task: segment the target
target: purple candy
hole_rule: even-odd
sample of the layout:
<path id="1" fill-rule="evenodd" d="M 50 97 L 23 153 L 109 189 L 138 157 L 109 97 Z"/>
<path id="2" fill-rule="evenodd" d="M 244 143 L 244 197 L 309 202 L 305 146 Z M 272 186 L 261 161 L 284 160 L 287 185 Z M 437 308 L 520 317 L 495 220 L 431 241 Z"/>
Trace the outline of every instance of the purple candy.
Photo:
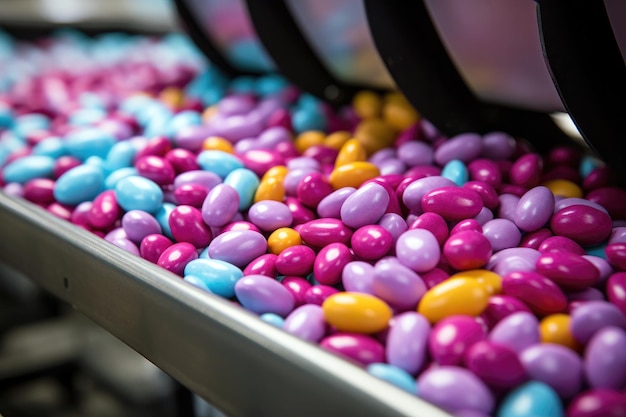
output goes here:
<path id="1" fill-rule="evenodd" d="M 608 241 L 608 244 L 619 243 L 626 243 L 626 227 L 617 227 L 613 228 L 612 232 Z"/>
<path id="2" fill-rule="evenodd" d="M 356 230 L 351 237 L 351 248 L 358 257 L 368 260 L 374 260 L 379 259 L 387 254 L 393 246 L 393 238 L 391 234 L 381 226 L 375 225 L 365 225 Z"/>
<path id="3" fill-rule="evenodd" d="M 608 213 L 606 209 L 601 205 L 589 200 L 582 198 L 564 198 L 555 203 L 554 212 L 560 211 L 562 209 L 574 205 L 586 205 L 601 211 Z"/>
<path id="4" fill-rule="evenodd" d="M 465 366 L 489 386 L 498 389 L 510 389 L 524 382 L 527 378 L 526 372 L 520 360 L 516 351 L 504 345 L 487 340 L 483 340 L 475 343 L 465 351 L 464 362 Z"/>
<path id="5" fill-rule="evenodd" d="M 283 317 L 287 316 L 293 309 L 295 305 L 294 299 L 290 292 L 279 282 L 272 278 L 262 275 L 248 275 L 238 280 L 235 285 L 235 294 L 238 300 L 245 308 L 258 314 L 269 313 L 273 313 Z"/>
<path id="6" fill-rule="evenodd" d="M 454 366 L 441 366 L 429 369 L 420 375 L 417 381 L 419 397 L 452 413 L 467 410 L 482 412 L 489 415 L 493 411 L 495 404 L 494 397 L 486 385 L 475 375 L 466 369 Z"/>
<path id="7" fill-rule="evenodd" d="M 453 181 L 444 177 L 436 175 L 418 179 L 407 185 L 402 194 L 402 200 L 405 206 L 415 214 L 420 214 L 424 211 L 422 207 L 422 202 L 423 196 L 433 190 L 443 187 L 455 185 Z"/>
<path id="8" fill-rule="evenodd" d="M 429 350 L 432 358 L 440 365 L 460 365 L 463 361 L 464 354 L 472 345 L 486 338 L 486 333 L 482 326 L 478 323 L 474 317 L 461 315 L 457 315 L 444 318 L 435 325 L 429 335 Z"/>
<path id="9" fill-rule="evenodd" d="M 390 197 L 385 187 L 380 184 L 374 182 L 370 182 L 363 185 L 347 198 L 342 205 L 340 211 L 340 215 L 342 222 L 348 226 L 356 229 L 360 227 L 378 222 L 385 212 L 389 203 Z"/>
<path id="10" fill-rule="evenodd" d="M 414 375 L 423 367 L 427 358 L 427 345 L 430 328 L 428 320 L 417 312 L 405 312 L 394 317 L 387 335 L 386 346 L 386 357 L 389 364 L 394 365 Z"/>
<path id="11" fill-rule="evenodd" d="M 490 341 L 507 346 L 519 353 L 527 348 L 540 342 L 539 323 L 537 319 L 532 313 L 521 311 L 509 315 L 500 320 L 489 333 L 488 338 Z"/>
<path id="12" fill-rule="evenodd" d="M 434 268 L 439 262 L 441 253 L 438 241 L 430 231 L 423 229 L 413 229 L 405 232 L 398 237 L 396 244 L 396 256 L 401 263 L 413 270 L 419 273 L 428 271 Z"/>
<path id="13" fill-rule="evenodd" d="M 210 190 L 202 205 L 202 217 L 205 223 L 212 227 L 220 227 L 225 225 L 230 222 L 238 211 L 240 199 L 239 194 L 234 188 L 226 184 L 219 184 Z"/>
<path id="14" fill-rule="evenodd" d="M 292 214 L 288 207 L 282 202 L 271 200 L 265 200 L 254 203 L 249 209 L 248 214 L 249 220 L 259 228 L 260 230 L 268 232 L 284 227 L 290 226 L 293 220 Z"/>
<path id="15" fill-rule="evenodd" d="M 607 326 L 612 326 L 621 328 L 626 330 L 626 317 L 617 306 L 609 302 L 603 301 L 589 301 L 583 303 L 571 313 L 570 329 L 574 338 L 583 345 L 588 343 L 595 333 Z"/>
<path id="16" fill-rule="evenodd" d="M 278 144 L 290 141 L 292 140 L 292 136 L 289 130 L 284 127 L 280 126 L 273 126 L 275 127 L 270 127 L 263 131 L 257 138 L 257 144 L 260 148 L 265 149 L 274 149 Z"/>
<path id="17" fill-rule="evenodd" d="M 148 235 L 161 233 L 161 227 L 157 220 L 150 213 L 139 210 L 129 210 L 122 218 L 122 227 L 126 233 L 128 239 L 136 243 L 140 243 Z"/>
<path id="18" fill-rule="evenodd" d="M 425 142 L 411 141 L 400 145 L 397 150 L 398 159 L 403 162 L 406 166 L 411 167 L 422 165 L 432 165 L 434 157 L 434 152 L 431 146 Z"/>
<path id="19" fill-rule="evenodd" d="M 301 276 L 305 277 L 313 271 L 313 267 L 316 256 L 315 252 L 310 247 L 303 245 L 295 245 L 286 248 L 280 252 L 276 260 L 276 268 L 280 274 L 285 275 Z"/>
<path id="20" fill-rule="evenodd" d="M 526 192 L 520 199 L 513 213 L 515 224 L 522 230 L 526 232 L 530 232 L 538 230 L 544 226 L 550 219 L 554 210 L 555 201 L 554 196 L 550 190 L 544 186 L 537 186 Z"/>
<path id="21" fill-rule="evenodd" d="M 228 262 L 238 267 L 243 268 L 254 259 L 266 252 L 267 248 L 267 243 L 263 235 L 257 232 L 249 230 L 232 230 L 223 233 L 215 237 L 210 243 L 208 247 L 208 253 L 210 258 Z"/>
<path id="22" fill-rule="evenodd" d="M 403 217 L 398 214 L 394 213 L 387 213 L 379 220 L 378 225 L 387 230 L 391 235 L 394 246 L 398 237 L 408 229 L 408 226 L 406 222 Z"/>
<path id="23" fill-rule="evenodd" d="M 528 375 L 531 379 L 545 383 L 553 388 L 559 396 L 565 399 L 570 399 L 578 393 L 582 387 L 583 377 L 583 368 L 581 358 L 573 351 L 567 347 L 561 345 L 548 343 L 542 343 L 530 347 L 521 352 L 520 358 Z"/>
<path id="24" fill-rule="evenodd" d="M 313 271 L 316 281 L 322 284 L 329 285 L 334 285 L 340 282 L 342 278 L 342 272 L 345 266 L 352 261 L 353 257 L 349 247 L 342 243 L 336 242 L 328 245 L 321 249 L 316 256 L 313 267 Z"/>
<path id="25" fill-rule="evenodd" d="M 110 241 L 110 243 L 134 255 L 138 256 L 141 254 L 140 253 L 139 249 L 135 243 L 130 240 L 126 238 L 120 238 L 112 241 Z"/>
<path id="26" fill-rule="evenodd" d="M 508 134 L 503 132 L 492 132 L 483 136 L 482 143 L 482 156 L 486 157 L 493 160 L 505 160 L 511 157 L 516 152 L 516 140 Z"/>
<path id="27" fill-rule="evenodd" d="M 363 365 L 368 365 L 372 363 L 384 362 L 384 348 L 378 341 L 371 337 L 366 335 L 353 333 L 339 332 L 325 338 L 321 340 L 320 347 L 336 354 L 343 356 Z"/>
<path id="28" fill-rule="evenodd" d="M 436 150 L 434 154 L 434 158 L 437 163 L 442 166 L 451 161 L 456 159 L 465 162 L 469 162 L 477 158 L 482 153 L 482 138 L 477 133 L 463 133 L 449 139 L 441 144 Z"/>
<path id="29" fill-rule="evenodd" d="M 341 208 L 346 199 L 356 191 L 356 189 L 352 187 L 344 187 L 334 191 L 322 199 L 317 206 L 317 211 L 320 217 L 341 218 L 340 214 Z"/>
<path id="30" fill-rule="evenodd" d="M 315 343 L 319 342 L 324 336 L 326 332 L 326 324 L 323 310 L 320 306 L 312 304 L 307 304 L 297 308 L 290 313 L 285 320 L 283 327 L 284 330 L 302 339 Z"/>
<path id="31" fill-rule="evenodd" d="M 504 193 L 499 196 L 499 202 L 498 217 L 507 219 L 511 221 L 515 222 L 515 211 L 520 200 L 520 197 L 512 194 L 508 194 Z"/>
<path id="32" fill-rule="evenodd" d="M 607 326 L 600 330 L 592 337 L 587 346 L 585 351 L 584 366 L 586 376 L 590 386 L 596 388 L 623 389 L 626 385 L 626 348 L 626 333 L 623 328 L 612 326 Z"/>
<path id="33" fill-rule="evenodd" d="M 357 292 L 369 294 L 374 294 L 373 288 L 374 274 L 374 266 L 368 263 L 361 261 L 352 261 L 345 265 L 342 272 L 341 279 L 344 289 L 350 292 Z"/>
<path id="34" fill-rule="evenodd" d="M 197 184 L 202 186 L 210 190 L 222 182 L 221 178 L 216 174 L 212 172 L 208 171 L 198 170 L 192 170 L 181 173 L 177 176 L 174 181 L 174 188 L 176 188 L 186 184 Z"/>
<path id="35" fill-rule="evenodd" d="M 498 219 L 494 219 L 487 222 L 483 225 L 482 230 L 484 235 L 489 241 L 492 247 L 494 253 L 504 249 L 516 247 L 521 242 L 522 235 L 516 224 L 509 220 L 500 218 Z"/>
<path id="36" fill-rule="evenodd" d="M 374 271 L 374 277 L 372 287 L 374 295 L 387 302 L 393 307 L 402 310 L 415 309 L 419 301 L 426 292 L 427 288 L 421 277 L 415 272 L 394 259 L 382 259 L 375 264 Z"/>

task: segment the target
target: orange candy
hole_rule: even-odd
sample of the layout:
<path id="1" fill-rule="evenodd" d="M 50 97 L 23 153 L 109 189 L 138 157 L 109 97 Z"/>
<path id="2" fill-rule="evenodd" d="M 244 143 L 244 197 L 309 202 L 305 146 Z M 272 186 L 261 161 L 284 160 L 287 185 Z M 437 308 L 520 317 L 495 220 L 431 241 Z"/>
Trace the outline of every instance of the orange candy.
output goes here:
<path id="1" fill-rule="evenodd" d="M 205 139 L 202 144 L 202 150 L 218 150 L 226 152 L 231 154 L 234 153 L 232 143 L 225 139 L 220 137 L 212 136 Z"/>
<path id="2" fill-rule="evenodd" d="M 329 296 L 323 303 L 322 307 L 326 321 L 340 331 L 360 333 L 373 333 L 386 329 L 392 316 L 392 310 L 384 301 L 372 295 L 362 293 L 350 292 L 341 292 Z"/>
<path id="3" fill-rule="evenodd" d="M 436 323 L 444 318 L 454 315 L 461 315 L 478 316 L 486 308 L 489 297 L 489 293 L 483 284 L 479 282 L 474 278 L 460 277 L 458 278 L 451 278 L 438 284 L 427 291 L 419 302 L 417 311 L 428 319 L 432 323 Z"/>
<path id="4" fill-rule="evenodd" d="M 301 245 L 302 243 L 301 237 L 297 231 L 291 228 L 287 227 L 283 227 L 278 229 L 271 233 L 267 240 L 269 252 L 276 255 L 280 254 L 283 250 L 287 248 L 292 246 Z"/>
<path id="5" fill-rule="evenodd" d="M 540 336 L 543 343 L 553 343 L 562 345 L 576 351 L 580 350 L 580 345 L 574 338 L 571 332 L 570 327 L 571 317 L 566 314 L 559 313 L 546 316 L 541 321 L 539 325 Z"/>

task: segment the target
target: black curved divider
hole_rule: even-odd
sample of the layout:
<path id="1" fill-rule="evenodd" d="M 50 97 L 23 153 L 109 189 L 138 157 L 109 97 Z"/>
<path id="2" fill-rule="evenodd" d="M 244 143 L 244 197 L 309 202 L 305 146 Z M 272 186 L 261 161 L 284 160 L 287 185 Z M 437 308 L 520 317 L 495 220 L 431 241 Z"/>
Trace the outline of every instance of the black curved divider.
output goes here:
<path id="1" fill-rule="evenodd" d="M 345 83 L 340 81 L 329 72 L 312 48 L 302 33 L 287 6 L 284 0 L 246 0 L 250 18 L 254 26 L 258 36 L 264 47 L 275 63 L 280 73 L 301 89 L 336 106 L 349 104 L 356 93 L 361 90 L 366 89 L 380 92 L 382 90 L 368 86 L 362 86 Z"/>
<path id="2" fill-rule="evenodd" d="M 626 119 L 626 67 L 613 32 L 603 1 L 585 1 L 551 0 L 537 2 L 538 19 L 544 56 L 559 94 L 567 110 L 589 146 L 597 152 L 602 159 L 615 168 L 622 181 L 626 180 L 626 173 L 623 167 L 626 163 L 626 154 L 623 143 L 624 129 L 623 123 Z"/>
<path id="3" fill-rule="evenodd" d="M 557 144 L 571 142 L 570 138 L 557 126 L 547 114 L 479 100 L 468 87 L 450 57 L 433 23 L 427 8 L 422 0 L 405 1 L 401 0 L 364 0 L 369 25 L 375 45 L 394 81 L 420 113 L 446 134 L 450 136 L 469 131 L 483 133 L 496 130 L 503 130 L 528 140 L 539 152 Z"/>
<path id="4" fill-rule="evenodd" d="M 227 77 L 234 77 L 240 75 L 259 75 L 259 73 L 243 70 L 233 66 L 211 39 L 209 33 L 202 29 L 202 22 L 197 21 L 197 17 L 190 9 L 185 0 L 176 0 L 174 1 L 179 17 L 186 32 L 202 53 L 208 58 L 210 62 L 221 70 Z"/>

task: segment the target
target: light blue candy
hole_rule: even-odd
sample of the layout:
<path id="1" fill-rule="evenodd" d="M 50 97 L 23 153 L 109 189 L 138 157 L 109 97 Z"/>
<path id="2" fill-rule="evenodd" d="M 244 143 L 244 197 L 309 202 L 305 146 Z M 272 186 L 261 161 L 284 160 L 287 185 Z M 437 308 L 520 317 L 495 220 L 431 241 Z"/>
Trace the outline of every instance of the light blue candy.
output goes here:
<path id="1" fill-rule="evenodd" d="M 81 165 L 71 169 L 58 178 L 55 184 L 53 193 L 56 200 L 62 204 L 75 205 L 85 201 L 93 200 L 100 192 L 104 190 L 104 181 L 105 177 L 103 171 L 99 167 L 92 165 Z"/>
<path id="2" fill-rule="evenodd" d="M 197 162 L 203 170 L 213 172 L 223 178 L 227 177 L 234 170 L 245 167 L 244 166 L 243 162 L 235 156 L 227 152 L 216 150 L 204 150 L 197 157 Z"/>
<path id="3" fill-rule="evenodd" d="M 184 127 L 198 125 L 202 124 L 202 119 L 200 113 L 191 110 L 187 110 L 178 113 L 169 120 L 166 129 L 166 136 L 170 137 L 174 137 L 178 131 L 184 128 Z"/>
<path id="4" fill-rule="evenodd" d="M 68 154 L 63 140 L 57 137 L 49 137 L 44 139 L 38 143 L 33 147 L 32 154 L 35 155 L 43 155 L 51 157 L 55 159 Z"/>
<path id="5" fill-rule="evenodd" d="M 589 155 L 583 157 L 579 166 L 579 172 L 582 178 L 586 178 L 590 173 L 598 167 L 602 165 L 601 161 L 597 158 Z"/>
<path id="6" fill-rule="evenodd" d="M 284 326 L 285 319 L 278 315 L 274 313 L 265 313 L 261 315 L 260 314 L 261 321 L 262 320 L 274 326 L 279 328 L 283 328 Z"/>
<path id="7" fill-rule="evenodd" d="M 441 176 L 449 179 L 455 183 L 456 185 L 461 186 L 466 183 L 469 179 L 469 174 L 468 170 L 466 166 L 462 161 L 458 160 L 451 160 L 442 168 Z"/>
<path id="8" fill-rule="evenodd" d="M 104 159 L 116 141 L 115 137 L 108 132 L 94 128 L 87 128 L 78 130 L 67 135 L 65 139 L 65 145 L 69 154 L 83 161 L 92 156 L 97 156 Z"/>
<path id="9" fill-rule="evenodd" d="M 138 175 L 137 170 L 133 167 L 127 167 L 125 168 L 121 168 L 114 171 L 107 175 L 105 181 L 105 189 L 109 190 L 114 189 L 118 182 L 122 179 L 130 176 L 134 176 Z"/>
<path id="10" fill-rule="evenodd" d="M 241 211 L 247 210 L 253 204 L 256 191 L 260 183 L 260 180 L 254 172 L 246 168 L 239 168 L 234 170 L 224 179 L 223 183 L 230 186 L 236 190 L 240 198 L 239 203 L 238 210 Z"/>
<path id="11" fill-rule="evenodd" d="M 396 366 L 384 363 L 372 363 L 366 367 L 369 374 L 386 381 L 412 394 L 416 393 L 416 381 L 408 372 Z"/>
<path id="12" fill-rule="evenodd" d="M 118 203 L 125 211 L 136 210 L 142 210 L 151 213 L 156 213 L 163 203 L 163 192 L 159 186 L 153 181 L 147 178 L 139 176 L 128 176 L 118 181 L 114 189 L 116 198 Z"/>
<path id="13" fill-rule="evenodd" d="M 327 126 L 327 122 L 326 117 L 319 108 L 307 108 L 309 107 L 297 109 L 292 115 L 292 126 L 297 133 L 301 133 L 310 130 L 325 130 Z"/>
<path id="14" fill-rule="evenodd" d="M 120 105 L 120 110 L 131 115 L 135 115 L 155 100 L 145 95 L 134 95 L 125 99 Z"/>
<path id="15" fill-rule="evenodd" d="M 74 126 L 88 126 L 92 125 L 105 118 L 107 114 L 105 110 L 97 108 L 84 108 L 75 111 L 70 115 L 69 119 L 69 123 Z"/>
<path id="16" fill-rule="evenodd" d="M 132 166 L 134 158 L 137 153 L 137 149 L 130 141 L 122 141 L 114 144 L 109 151 L 105 159 L 105 163 L 104 165 L 107 172 L 112 172 L 119 169 Z"/>
<path id="17" fill-rule="evenodd" d="M 150 119 L 145 123 L 144 136 L 148 137 L 161 136 L 168 136 L 170 128 L 169 127 L 173 115 L 169 109 L 164 110 L 159 112 L 155 112 L 151 113 Z"/>
<path id="18" fill-rule="evenodd" d="M 183 278 L 183 280 L 199 288 L 208 292 L 211 292 L 209 288 L 206 285 L 203 280 L 198 277 L 192 275 L 188 275 Z"/>
<path id="19" fill-rule="evenodd" d="M 162 229 L 162 233 L 169 238 L 173 240 L 173 237 L 169 223 L 169 216 L 176 206 L 174 204 L 165 202 L 157 211 L 154 215 Z"/>
<path id="20" fill-rule="evenodd" d="M 45 130 L 50 126 L 50 121 L 48 117 L 41 114 L 33 113 L 31 114 L 26 114 L 18 117 L 15 121 L 15 123 L 12 129 L 18 137 L 24 138 L 30 133 L 39 130 Z"/>
<path id="21" fill-rule="evenodd" d="M 8 131 L 3 133 L 0 137 L 0 166 L 3 165 L 12 153 L 21 150 L 27 146 L 23 139 L 19 138 L 12 132 Z"/>
<path id="22" fill-rule="evenodd" d="M 22 184 L 34 178 L 48 177 L 52 177 L 55 161 L 52 157 L 40 155 L 30 155 L 13 161 L 4 168 L 3 175 L 5 182 L 9 183 L 14 182 Z"/>
<path id="23" fill-rule="evenodd" d="M 518 387 L 509 393 L 504 399 L 498 410 L 497 417 L 543 417 L 547 416 L 554 417 L 563 417 L 564 413 L 563 406 L 560 399 L 554 390 L 546 384 L 536 381 L 530 381 Z"/>
<path id="24" fill-rule="evenodd" d="M 235 283 L 243 276 L 243 272 L 237 267 L 227 262 L 214 259 L 196 259 L 187 264 L 184 270 L 184 276 L 191 275 L 197 277 L 203 281 L 207 288 L 213 293 L 226 298 L 232 298 L 235 294 Z"/>

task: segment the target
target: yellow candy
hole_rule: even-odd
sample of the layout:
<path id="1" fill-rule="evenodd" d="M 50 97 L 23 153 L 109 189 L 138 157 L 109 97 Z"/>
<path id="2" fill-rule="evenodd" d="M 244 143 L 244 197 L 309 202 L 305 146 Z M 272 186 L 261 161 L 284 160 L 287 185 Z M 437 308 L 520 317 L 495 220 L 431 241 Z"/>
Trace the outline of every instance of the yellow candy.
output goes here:
<path id="1" fill-rule="evenodd" d="M 159 93 L 158 98 L 164 103 L 175 110 L 183 104 L 185 95 L 181 89 L 174 87 L 167 87 Z"/>
<path id="2" fill-rule="evenodd" d="M 346 131 L 337 131 L 328 135 L 324 140 L 323 145 L 335 149 L 340 150 L 343 145 L 352 137 L 351 133 Z"/>
<path id="3" fill-rule="evenodd" d="M 211 106 L 206 108 L 203 112 L 201 117 L 203 122 L 207 122 L 213 118 L 218 112 L 218 107 L 216 106 Z"/>
<path id="4" fill-rule="evenodd" d="M 283 178 L 275 177 L 271 177 L 267 178 L 264 178 L 259 184 L 255 193 L 254 199 L 254 203 L 265 200 L 283 201 L 285 197 L 285 189 L 283 183 Z"/>
<path id="5" fill-rule="evenodd" d="M 583 191 L 578 185 L 573 182 L 567 180 L 559 179 L 554 180 L 546 181 L 543 185 L 550 189 L 555 196 L 561 196 L 565 198 L 583 198 Z"/>
<path id="6" fill-rule="evenodd" d="M 302 243 L 301 237 L 297 231 L 291 228 L 287 227 L 283 227 L 276 230 L 270 234 L 267 241 L 268 247 L 270 252 L 277 255 L 285 249 L 297 245 L 301 245 Z"/>
<path id="7" fill-rule="evenodd" d="M 294 144 L 296 148 L 299 153 L 303 153 L 309 148 L 316 145 L 322 145 L 326 137 L 324 133 L 325 132 L 312 130 L 311 131 L 307 131 L 300 134 L 295 138 Z"/>
<path id="8" fill-rule="evenodd" d="M 386 329 L 392 314 L 392 310 L 385 302 L 374 296 L 362 293 L 344 292 L 340 292 L 332 295 L 326 299 L 322 305 L 323 310 L 326 321 L 340 331 L 363 333 L 373 333 Z"/>
<path id="9" fill-rule="evenodd" d="M 502 277 L 499 275 L 491 271 L 483 269 L 476 269 L 474 270 L 470 270 L 459 272 L 449 277 L 452 278 L 467 278 L 474 279 L 478 282 L 482 284 L 489 294 L 489 295 L 500 294 L 502 290 Z"/>
<path id="10" fill-rule="evenodd" d="M 223 151 L 229 153 L 234 153 L 233 145 L 227 140 L 223 138 L 215 136 L 211 136 L 203 141 L 202 146 L 202 150 L 218 150 Z"/>
<path id="11" fill-rule="evenodd" d="M 489 298 L 489 294 L 484 285 L 480 283 L 474 278 L 461 278 L 449 279 L 433 287 L 425 293 L 418 305 L 417 311 L 424 316 L 432 323 L 436 323 L 444 318 L 454 315 L 464 315 L 477 316 L 486 308 Z"/>
<path id="12" fill-rule="evenodd" d="M 399 131 L 405 130 L 415 124 L 419 119 L 419 115 L 408 102 L 405 103 L 397 101 L 393 101 L 385 104 L 383 111 L 383 117 L 385 121 Z"/>
<path id="13" fill-rule="evenodd" d="M 364 161 L 368 158 L 365 150 L 359 141 L 355 139 L 350 139 L 342 146 L 336 158 L 335 163 L 335 168 L 345 164 L 358 161 Z"/>
<path id="14" fill-rule="evenodd" d="M 352 103 L 353 108 L 357 115 L 363 119 L 375 118 L 379 116 L 382 109 L 382 102 L 381 97 L 377 94 L 371 91 L 361 91 L 354 96 Z"/>
<path id="15" fill-rule="evenodd" d="M 354 137 L 358 140 L 365 149 L 368 155 L 371 155 L 377 151 L 392 145 L 396 137 L 397 133 L 396 129 L 384 120 L 377 118 L 363 120 L 359 123 L 354 133 Z"/>
<path id="16" fill-rule="evenodd" d="M 262 181 L 267 179 L 270 178 L 275 178 L 280 180 L 280 181 L 284 180 L 284 179 L 288 172 L 289 171 L 287 167 L 283 165 L 276 165 L 266 171 L 262 178 Z"/>
<path id="17" fill-rule="evenodd" d="M 571 332 L 570 327 L 571 317 L 566 314 L 559 313 L 546 316 L 540 321 L 539 329 L 542 342 L 558 344 L 562 345 L 576 351 L 580 350 L 580 345 L 574 338 Z"/>
<path id="18" fill-rule="evenodd" d="M 368 162 L 358 161 L 346 164 L 335 168 L 330 174 L 329 181 L 333 188 L 337 189 L 345 187 L 351 187 L 358 188 L 362 183 L 379 175 L 380 175 L 380 171 L 375 165 Z"/>

